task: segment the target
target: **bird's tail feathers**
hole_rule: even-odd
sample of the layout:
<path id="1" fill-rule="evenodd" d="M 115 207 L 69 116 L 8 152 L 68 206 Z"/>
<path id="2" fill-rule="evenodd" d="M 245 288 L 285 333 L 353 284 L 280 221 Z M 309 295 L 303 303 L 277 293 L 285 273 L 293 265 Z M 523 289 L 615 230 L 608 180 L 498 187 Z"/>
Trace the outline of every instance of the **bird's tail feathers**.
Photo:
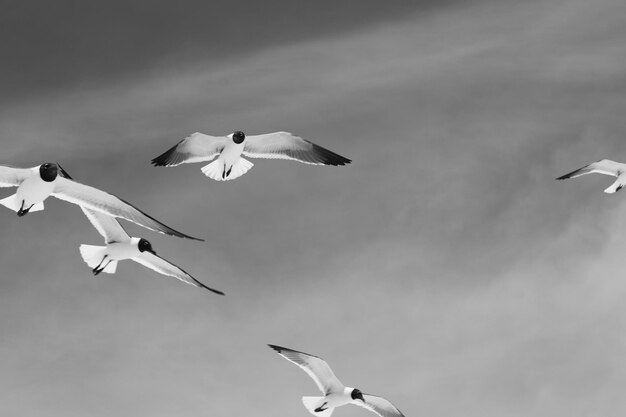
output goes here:
<path id="1" fill-rule="evenodd" d="M 241 176 L 251 169 L 254 164 L 246 159 L 240 157 L 234 165 L 230 168 L 230 172 L 226 171 L 225 172 L 224 161 L 218 158 L 218 159 L 201 168 L 202 172 L 208 177 L 218 181 L 225 181 L 237 178 Z M 228 175 L 224 174 L 228 173 Z"/>
<path id="2" fill-rule="evenodd" d="M 103 272 L 111 274 L 115 274 L 118 262 L 119 261 L 112 261 L 107 264 L 107 266 L 103 269 L 102 273 Z"/>
<path id="3" fill-rule="evenodd" d="M 81 244 L 79 248 L 82 257 L 89 267 L 94 268 L 99 267 L 106 266 L 102 271 L 113 275 L 116 271 L 117 265 L 117 261 L 111 261 L 107 266 L 107 261 L 103 259 L 106 254 L 107 246 L 97 246 Z"/>
<path id="4" fill-rule="evenodd" d="M 17 193 L 10 196 L 0 200 L 0 204 L 4 206 L 13 211 L 18 212 L 22 208 L 22 201 L 17 198 Z M 39 203 L 35 204 L 30 208 L 29 212 L 33 212 L 40 211 L 44 210 L 44 202 Z"/>
<path id="5" fill-rule="evenodd" d="M 319 397 L 303 396 L 302 400 L 304 407 L 312 414 L 316 416 L 323 417 L 330 417 L 335 409 L 333 408 L 328 408 L 322 411 L 314 411 L 324 404 L 325 397 Z"/>

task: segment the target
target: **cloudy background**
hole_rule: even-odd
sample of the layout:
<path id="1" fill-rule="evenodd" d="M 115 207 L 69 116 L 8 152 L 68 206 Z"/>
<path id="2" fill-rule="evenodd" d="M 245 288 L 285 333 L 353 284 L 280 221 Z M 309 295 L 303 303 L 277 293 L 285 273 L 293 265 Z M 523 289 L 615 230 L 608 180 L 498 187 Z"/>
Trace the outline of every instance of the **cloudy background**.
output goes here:
<path id="1" fill-rule="evenodd" d="M 101 239 L 77 207 L 49 198 L 45 211 L 22 218 L 0 209 L 0 414 L 30 416 L 307 416 L 299 397 L 318 393 L 306 374 L 265 347 L 270 342 L 322 355 L 346 384 L 388 397 L 408 416 L 606 416 L 626 412 L 626 275 L 623 255 L 626 244 L 625 196 L 601 193 L 612 180 L 597 175 L 559 183 L 554 178 L 604 156 L 626 161 L 626 4 L 621 0 L 593 0 L 364 2 L 308 2 L 274 1 L 271 6 L 238 2 L 0 2 L 0 113 L 1 163 L 28 167 L 57 160 L 78 180 L 120 195 L 176 229 L 207 239 L 202 243 L 167 237 L 124 223 L 132 234 L 148 238 L 159 253 L 226 294 L 223 298 L 157 275 L 135 263 L 121 263 L 116 274 L 94 278 L 77 251 L 80 243 L 101 244 Z M 355 160 L 347 167 L 316 167 L 285 161 L 254 160 L 254 169 L 234 182 L 219 183 L 206 179 L 195 164 L 169 169 L 152 167 L 148 161 L 194 131 L 225 135 L 237 129 L 253 134 L 286 129 Z M 336 416 L 368 416 L 364 409 L 342 408 Z"/>

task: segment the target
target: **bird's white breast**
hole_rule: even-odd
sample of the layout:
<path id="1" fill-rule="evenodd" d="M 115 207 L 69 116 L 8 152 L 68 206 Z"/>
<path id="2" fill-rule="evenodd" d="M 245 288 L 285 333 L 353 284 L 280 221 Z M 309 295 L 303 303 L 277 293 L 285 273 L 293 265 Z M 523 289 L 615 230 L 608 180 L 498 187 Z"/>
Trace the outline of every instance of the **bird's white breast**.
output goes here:
<path id="1" fill-rule="evenodd" d="M 42 202 L 54 191 L 55 183 L 56 181 L 49 182 L 43 181 L 37 173 L 22 182 L 17 191 L 17 196 L 18 200 L 24 200 L 24 205 L 25 207 Z"/>
<path id="2" fill-rule="evenodd" d="M 332 393 L 326 396 L 327 405 L 329 408 L 342 406 L 347 404 L 352 401 L 351 396 L 351 390 L 350 393 L 341 392 L 337 393 Z"/>
<path id="3" fill-rule="evenodd" d="M 236 144 L 231 139 L 224 149 L 221 153 L 219 159 L 223 160 L 225 165 L 229 167 L 233 165 L 239 158 L 243 151 L 244 147 L 245 141 L 240 144 Z"/>
<path id="4" fill-rule="evenodd" d="M 120 260 L 129 259 L 140 255 L 140 252 L 137 247 L 130 242 L 125 242 L 121 243 L 115 242 L 117 243 L 111 243 L 107 245 L 107 255 L 114 260 Z"/>

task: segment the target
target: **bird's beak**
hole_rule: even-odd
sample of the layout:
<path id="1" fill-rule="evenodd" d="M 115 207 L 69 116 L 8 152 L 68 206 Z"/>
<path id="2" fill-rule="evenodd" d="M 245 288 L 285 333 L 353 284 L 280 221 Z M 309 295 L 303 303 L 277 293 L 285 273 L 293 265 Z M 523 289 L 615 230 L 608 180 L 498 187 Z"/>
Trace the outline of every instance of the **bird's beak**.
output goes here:
<path id="1" fill-rule="evenodd" d="M 152 249 L 150 249 L 149 252 L 156 256 L 157 255 L 156 251 L 155 251 Z"/>

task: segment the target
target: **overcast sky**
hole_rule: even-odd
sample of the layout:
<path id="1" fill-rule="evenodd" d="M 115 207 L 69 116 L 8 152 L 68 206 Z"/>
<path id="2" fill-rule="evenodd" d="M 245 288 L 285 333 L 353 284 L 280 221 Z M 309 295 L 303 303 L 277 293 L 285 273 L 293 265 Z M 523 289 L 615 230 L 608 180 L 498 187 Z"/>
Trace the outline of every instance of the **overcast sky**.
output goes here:
<path id="1" fill-rule="evenodd" d="M 626 243 L 625 194 L 603 194 L 611 179 L 595 175 L 558 183 L 553 178 L 604 157 L 626 162 L 626 4 L 621 0 L 356 2 L 272 2 L 271 6 L 239 2 L 0 2 L 0 113 L 1 163 L 26 167 L 57 160 L 76 179 L 116 194 L 178 230 L 207 239 L 204 243 L 167 237 L 124 222 L 131 234 L 149 239 L 159 254 L 181 266 L 207 285 L 227 292 L 224 298 L 161 276 L 133 262 L 121 262 L 115 275 L 93 276 L 78 252 L 79 244 L 102 244 L 102 240 L 77 207 L 49 198 L 45 211 L 21 218 L 0 206 L 0 414 L 31 416 L 307 416 L 299 397 L 319 394 L 308 376 L 264 346 L 271 342 L 325 357 L 345 384 L 387 397 L 408 416 L 614 416 L 626 413 L 626 278 L 623 256 Z M 254 169 L 237 180 L 220 183 L 205 178 L 199 164 L 168 168 L 153 168 L 148 161 L 191 133 L 227 134 L 235 130 L 256 134 L 286 129 L 355 161 L 347 167 L 316 167 L 288 161 L 254 160 Z M 336 410 L 337 417 L 368 416 L 362 408 Z"/>

